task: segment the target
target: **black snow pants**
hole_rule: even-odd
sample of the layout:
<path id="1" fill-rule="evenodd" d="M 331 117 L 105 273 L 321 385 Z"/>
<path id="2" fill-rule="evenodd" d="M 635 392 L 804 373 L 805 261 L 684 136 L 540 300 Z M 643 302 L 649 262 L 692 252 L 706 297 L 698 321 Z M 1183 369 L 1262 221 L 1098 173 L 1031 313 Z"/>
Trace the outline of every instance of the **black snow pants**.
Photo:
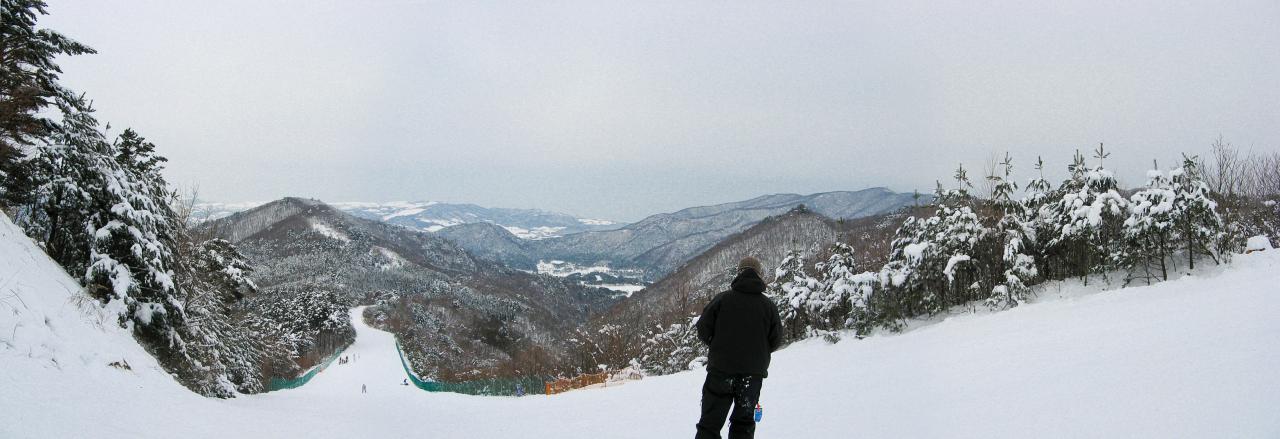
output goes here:
<path id="1" fill-rule="evenodd" d="M 721 439 L 720 432 L 728 415 L 730 423 L 728 439 L 753 439 L 755 429 L 754 410 L 760 395 L 762 381 L 760 377 L 745 375 L 731 375 L 709 370 L 702 390 L 701 417 L 697 425 L 696 439 Z"/>

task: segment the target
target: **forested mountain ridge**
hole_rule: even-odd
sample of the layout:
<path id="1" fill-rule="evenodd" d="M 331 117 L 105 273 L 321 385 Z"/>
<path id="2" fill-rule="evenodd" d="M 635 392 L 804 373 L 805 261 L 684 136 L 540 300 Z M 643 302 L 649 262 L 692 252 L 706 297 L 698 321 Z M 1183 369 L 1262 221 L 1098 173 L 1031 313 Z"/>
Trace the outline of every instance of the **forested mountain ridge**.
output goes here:
<path id="1" fill-rule="evenodd" d="M 589 336 L 594 362 L 620 367 L 638 359 L 643 367 L 650 367 L 653 360 L 645 357 L 646 352 L 656 346 L 651 340 L 670 325 L 684 323 L 716 294 L 725 290 L 736 273 L 736 263 L 747 254 L 758 258 L 766 269 L 765 281 L 773 280 L 773 267 L 779 266 L 793 251 L 812 257 L 825 254 L 830 246 L 853 235 L 861 236 L 861 227 L 825 217 L 800 205 L 782 214 L 769 217 L 742 231 L 729 236 L 682 265 L 674 271 L 594 318 L 583 332 Z M 868 222 L 892 224 L 899 220 L 897 212 L 867 218 Z"/>
<path id="2" fill-rule="evenodd" d="M 912 194 L 896 193 L 884 188 L 873 188 L 857 191 L 839 191 L 807 195 L 789 194 L 768 195 L 733 203 L 688 208 L 676 212 L 654 215 L 616 230 L 580 233 L 533 243 L 533 247 L 540 255 L 584 263 L 606 261 L 617 267 L 644 269 L 650 279 L 659 279 L 727 237 L 747 229 L 766 218 L 785 213 L 801 205 L 814 212 L 833 219 L 850 219 L 886 213 L 917 202 L 927 202 L 929 198 L 917 201 Z"/>
<path id="3" fill-rule="evenodd" d="M 247 243 L 246 248 L 269 250 L 273 257 L 289 257 L 307 253 L 304 244 L 314 244 L 322 247 L 347 244 L 356 236 L 372 250 L 369 260 L 389 267 L 407 262 L 442 273 L 465 273 L 477 270 L 479 262 L 464 250 L 452 242 L 429 234 L 416 232 L 377 221 L 357 218 L 319 201 L 293 197 L 285 198 L 203 225 L 217 235 L 235 244 Z"/>
<path id="4" fill-rule="evenodd" d="M 588 316 L 611 305 L 615 295 L 552 277 L 526 273 L 474 256 L 444 237 L 368 219 L 358 218 L 314 199 L 287 198 L 205 224 L 210 231 L 235 241 L 255 266 L 258 283 L 263 289 L 276 290 L 320 286 L 340 292 L 355 301 L 379 304 L 371 313 L 378 324 L 398 335 L 417 371 L 423 376 L 461 380 L 484 377 L 513 370 L 516 359 L 537 357 L 540 364 L 549 365 L 566 354 L 565 336 Z"/>
<path id="5" fill-rule="evenodd" d="M 452 241 L 463 247 L 476 256 L 498 262 L 513 268 L 532 269 L 540 259 L 533 249 L 534 243 L 516 236 L 504 227 L 492 223 L 480 222 L 455 225 L 441 229 L 436 234 Z"/>
<path id="6" fill-rule="evenodd" d="M 534 270 L 538 261 L 562 260 L 584 265 L 606 265 L 617 268 L 644 270 L 647 279 L 657 280 L 730 235 L 743 231 L 767 217 L 782 214 L 800 205 L 831 219 L 854 219 L 890 212 L 904 206 L 929 203 L 930 195 L 916 199 L 913 194 L 901 193 L 878 187 L 855 191 L 836 191 L 811 194 L 772 194 L 736 202 L 686 208 L 675 212 L 655 214 L 635 223 L 625 225 L 609 221 L 582 219 L 569 215 L 539 210 L 488 208 L 467 204 L 393 202 L 389 203 L 344 202 L 329 205 L 357 217 L 435 233 L 450 239 L 476 256 L 524 270 Z M 206 217 L 217 219 L 242 205 L 203 204 Z M 274 212 L 259 206 L 251 217 L 259 215 L 278 216 L 292 211 Z M 272 209 L 293 209 L 297 207 L 278 206 Z"/>
<path id="7" fill-rule="evenodd" d="M 681 313 L 698 308 L 711 296 L 726 289 L 735 274 L 736 263 L 747 254 L 756 257 L 766 267 L 777 267 L 791 250 L 800 250 L 809 255 L 816 255 L 841 238 L 841 230 L 836 221 L 808 210 L 806 206 L 800 206 L 784 214 L 768 218 L 747 229 L 726 238 L 681 266 L 677 270 L 617 305 L 613 311 L 626 313 L 628 308 L 635 308 L 652 314 L 668 310 Z M 770 278 L 772 274 L 766 273 L 765 277 Z"/>

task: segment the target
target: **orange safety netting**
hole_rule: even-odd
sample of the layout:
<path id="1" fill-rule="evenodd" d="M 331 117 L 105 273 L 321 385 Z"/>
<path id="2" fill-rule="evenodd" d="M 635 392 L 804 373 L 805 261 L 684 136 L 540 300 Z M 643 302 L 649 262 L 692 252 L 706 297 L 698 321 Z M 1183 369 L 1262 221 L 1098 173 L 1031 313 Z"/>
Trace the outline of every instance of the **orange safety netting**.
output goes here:
<path id="1" fill-rule="evenodd" d="M 562 393 L 571 390 L 606 382 L 609 377 L 609 373 L 600 373 L 596 374 L 587 374 L 572 378 L 562 379 L 545 383 L 545 393 L 549 395 L 553 394 Z"/>

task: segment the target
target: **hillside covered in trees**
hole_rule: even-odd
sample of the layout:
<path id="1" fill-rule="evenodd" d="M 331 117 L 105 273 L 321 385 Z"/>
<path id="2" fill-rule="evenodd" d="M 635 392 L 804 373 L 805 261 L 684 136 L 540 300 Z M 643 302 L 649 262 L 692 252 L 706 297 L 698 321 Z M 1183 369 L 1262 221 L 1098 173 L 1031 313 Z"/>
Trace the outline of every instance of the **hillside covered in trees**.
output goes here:
<path id="1" fill-rule="evenodd" d="M 949 187 L 939 183 L 932 204 L 861 222 L 834 242 L 827 233 L 804 240 L 773 240 L 775 247 L 750 249 L 772 263 L 781 249 L 787 255 L 775 263 L 769 293 L 781 311 L 788 341 L 820 336 L 836 341 L 846 329 L 859 337 L 879 331 L 899 332 L 910 320 L 980 308 L 999 310 L 1016 307 L 1037 294 L 1037 284 L 1076 278 L 1084 284 L 1101 282 L 1112 286 L 1149 285 L 1205 264 L 1226 264 L 1250 242 L 1280 241 L 1280 154 L 1244 155 L 1221 139 L 1213 145 L 1210 159 L 1187 156 L 1173 167 L 1151 169 L 1142 188 L 1121 188 L 1104 164 L 1110 153 L 1099 144 L 1090 163 L 1079 151 L 1068 167 L 1069 177 L 1056 185 L 1039 176 L 1022 187 L 1009 179 L 1014 161 L 1008 156 L 985 177 L 988 194 L 978 197 L 968 170 L 959 166 Z M 682 305 L 656 306 L 666 323 L 648 331 L 642 352 L 637 355 L 635 326 L 618 329 L 618 355 L 604 359 L 615 364 L 634 363 L 654 373 L 669 373 L 695 366 L 706 353 L 692 328 L 698 313 L 685 298 L 688 290 L 703 298 L 713 293 L 688 274 L 679 273 L 654 285 L 670 291 L 663 296 Z M 718 256 L 722 289 L 732 267 L 731 256 Z M 895 224 L 891 240 L 882 232 Z M 1037 161 L 1034 167 L 1042 172 L 1045 163 Z"/>

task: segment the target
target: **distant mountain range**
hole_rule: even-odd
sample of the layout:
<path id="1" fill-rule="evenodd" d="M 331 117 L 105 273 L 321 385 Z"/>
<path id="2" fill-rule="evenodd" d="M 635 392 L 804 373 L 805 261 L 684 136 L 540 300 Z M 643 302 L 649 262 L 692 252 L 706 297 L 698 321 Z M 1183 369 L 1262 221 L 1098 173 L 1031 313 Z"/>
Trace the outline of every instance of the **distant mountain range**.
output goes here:
<path id="1" fill-rule="evenodd" d="M 745 255 L 751 255 L 759 259 L 765 269 L 764 277 L 767 282 L 774 279 L 775 271 L 790 251 L 798 251 L 809 266 L 829 258 L 831 245 L 838 241 L 847 244 L 854 250 L 855 268 L 858 272 L 879 270 L 887 261 L 895 232 L 908 217 L 931 215 L 932 206 L 903 208 L 880 214 L 842 221 L 834 220 L 806 209 L 794 209 L 784 214 L 770 217 L 743 231 L 729 236 L 682 265 L 676 270 L 625 299 L 597 318 L 595 324 L 612 324 L 624 321 L 655 321 L 668 324 L 697 312 L 714 294 L 727 289 L 736 272 L 736 263 Z"/>
<path id="2" fill-rule="evenodd" d="M 924 203 L 929 199 L 916 200 L 912 194 L 897 193 L 884 188 L 871 188 L 866 190 L 829 192 L 808 195 L 790 194 L 767 195 L 744 201 L 708 206 L 687 208 L 673 213 L 658 214 L 614 230 L 586 232 L 535 242 L 528 245 L 538 258 L 552 257 L 569 261 L 591 264 L 604 262 L 612 266 L 645 270 L 648 279 L 660 278 L 727 237 L 751 227 L 766 218 L 782 214 L 802 205 L 810 211 L 835 220 L 860 218 L 890 212 L 917 202 Z M 490 246 L 489 242 L 457 242 L 465 248 Z"/>
<path id="3" fill-rule="evenodd" d="M 327 204 L 357 217 L 403 226 L 412 229 L 430 232 L 437 232 L 447 227 L 468 224 L 488 223 L 498 226 L 520 239 L 536 240 L 589 231 L 609 230 L 624 225 L 610 220 L 580 218 L 567 214 L 534 209 L 490 208 L 469 204 L 394 201 L 381 203 L 373 202 L 338 202 Z M 198 203 L 192 216 L 203 221 L 220 219 L 267 203 L 263 202 L 243 202 L 239 203 Z"/>
<path id="4" fill-rule="evenodd" d="M 607 220 L 578 218 L 567 214 L 534 209 L 488 208 L 470 204 L 458 204 L 427 202 L 398 202 L 382 203 L 338 202 L 330 205 L 359 217 L 377 220 L 423 231 L 436 232 L 448 227 L 466 224 L 488 223 L 499 226 L 521 239 L 544 239 L 582 232 L 611 229 L 623 225 Z"/>
<path id="5" fill-rule="evenodd" d="M 539 261 L 565 261 L 584 266 L 600 266 L 640 271 L 647 280 L 659 279 L 727 237 L 745 230 L 766 218 L 782 214 L 802 205 L 812 212 L 834 220 L 861 218 L 890 212 L 915 203 L 928 203 L 928 196 L 918 200 L 911 194 L 894 192 L 883 187 L 855 191 L 841 191 L 812 194 L 773 194 L 737 202 L 689 208 L 670 213 L 655 214 L 631 225 L 587 219 L 542 210 L 489 208 L 474 205 L 421 202 L 364 203 L 358 202 L 332 203 L 333 207 L 357 217 L 434 233 L 450 240 L 477 257 L 527 271 L 535 270 Z M 236 208 L 245 208 L 249 203 L 235 204 L 201 204 L 197 210 L 197 217 L 217 218 Z"/>

